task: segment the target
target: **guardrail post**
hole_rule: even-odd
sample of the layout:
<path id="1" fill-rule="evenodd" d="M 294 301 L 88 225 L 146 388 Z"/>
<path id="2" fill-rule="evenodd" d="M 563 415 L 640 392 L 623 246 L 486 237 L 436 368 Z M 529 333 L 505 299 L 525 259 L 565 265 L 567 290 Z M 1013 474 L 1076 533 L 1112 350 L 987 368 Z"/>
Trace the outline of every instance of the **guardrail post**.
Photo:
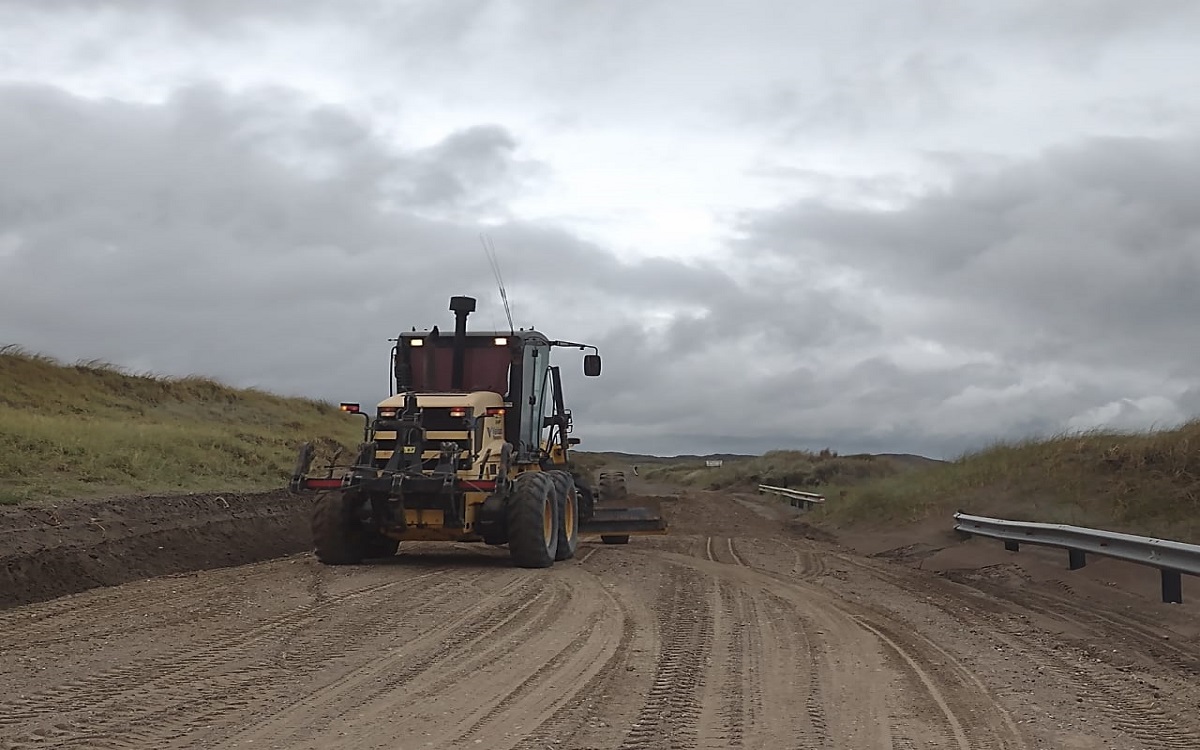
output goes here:
<path id="1" fill-rule="evenodd" d="M 1086 566 L 1086 556 L 1083 550 L 1069 549 L 1069 570 L 1076 570 Z"/>
<path id="2" fill-rule="evenodd" d="M 1162 601 L 1165 603 L 1171 603 L 1182 604 L 1182 595 L 1181 572 L 1163 569 L 1161 570 L 1162 582 Z"/>
<path id="3" fill-rule="evenodd" d="M 1005 550 L 1013 552 L 1019 551 L 1020 547 L 1019 542 L 1011 540 L 1004 540 L 1004 546 Z"/>

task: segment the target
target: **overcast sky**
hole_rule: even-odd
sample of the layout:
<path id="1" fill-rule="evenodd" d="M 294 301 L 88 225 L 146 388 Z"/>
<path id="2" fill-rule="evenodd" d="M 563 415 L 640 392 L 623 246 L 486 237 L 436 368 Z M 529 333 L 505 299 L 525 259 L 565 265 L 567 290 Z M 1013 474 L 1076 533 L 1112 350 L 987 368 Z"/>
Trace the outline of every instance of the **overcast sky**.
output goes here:
<path id="1" fill-rule="evenodd" d="M 518 325 L 601 346 L 605 375 L 585 380 L 577 351 L 559 352 L 583 449 L 670 453 L 796 448 L 908 452 L 948 458 L 994 441 L 1095 427 L 1164 428 L 1200 413 L 1200 46 L 1200 4 L 1191 0 L 1008 0 L 1002 3 L 595 0 L 377 2 L 0 0 L 0 340 L 68 360 L 102 358 L 144 372 L 205 375 L 289 394 L 371 403 L 387 395 L 389 337 L 412 326 L 453 325 L 447 298 L 464 293 L 480 298 L 475 326 L 503 326 L 504 314 L 478 235 L 485 231 L 496 245 Z"/>

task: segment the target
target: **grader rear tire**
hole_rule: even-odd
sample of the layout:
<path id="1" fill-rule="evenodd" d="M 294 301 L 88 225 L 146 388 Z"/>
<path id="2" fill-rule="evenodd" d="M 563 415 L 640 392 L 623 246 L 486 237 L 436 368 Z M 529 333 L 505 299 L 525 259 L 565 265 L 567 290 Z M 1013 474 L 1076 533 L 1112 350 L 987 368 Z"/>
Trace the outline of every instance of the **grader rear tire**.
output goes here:
<path id="1" fill-rule="evenodd" d="M 358 515 L 363 501 L 357 494 L 337 491 L 318 494 L 315 500 L 311 521 L 311 528 L 315 555 L 320 562 L 329 565 L 350 565 L 360 563 L 368 551 L 368 540 L 367 531 Z"/>
<path id="2" fill-rule="evenodd" d="M 555 557 L 556 561 L 571 559 L 576 553 L 579 541 L 580 503 L 573 478 L 565 471 L 548 471 L 553 480 L 557 496 L 560 521 L 558 525 L 558 545 Z"/>
<path id="3" fill-rule="evenodd" d="M 558 548 L 560 517 L 558 499 L 554 480 L 546 472 L 530 471 L 519 475 L 515 481 L 515 486 L 506 508 L 508 539 L 510 557 L 517 566 L 527 568 L 546 568 L 554 564 Z"/>

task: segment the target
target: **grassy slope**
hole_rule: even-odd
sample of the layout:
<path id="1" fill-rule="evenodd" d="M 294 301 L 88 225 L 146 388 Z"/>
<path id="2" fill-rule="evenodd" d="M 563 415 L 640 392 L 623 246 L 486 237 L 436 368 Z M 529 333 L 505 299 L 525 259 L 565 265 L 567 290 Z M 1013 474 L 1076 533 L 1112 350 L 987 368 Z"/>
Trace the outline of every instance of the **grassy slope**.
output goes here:
<path id="1" fill-rule="evenodd" d="M 675 483 L 714 489 L 739 489 L 752 491 L 760 483 L 817 491 L 836 483 L 852 483 L 874 478 L 892 476 L 903 471 L 908 464 L 904 459 L 861 455 L 843 457 L 827 451 L 817 454 L 801 451 L 770 451 L 762 456 L 725 458 L 721 467 L 707 468 L 704 459 L 679 461 L 650 467 L 646 473 L 647 478 L 666 483 Z"/>
<path id="2" fill-rule="evenodd" d="M 300 441 L 314 440 L 327 452 L 338 444 L 351 448 L 361 440 L 361 419 L 342 414 L 334 405 L 310 400 L 285 398 L 255 390 L 239 390 L 199 377 L 176 379 L 128 374 L 107 363 L 64 365 L 45 357 L 10 348 L 0 350 L 0 504 L 52 497 L 86 497 L 135 491 L 250 490 L 280 488 L 286 485 Z"/>
<path id="3" fill-rule="evenodd" d="M 955 510 L 1017 519 L 1074 524 L 1200 542 L 1200 419 L 1176 429 L 1139 433 L 1095 432 L 1062 436 L 1048 440 L 1002 444 L 937 467 L 900 474 L 874 482 L 837 488 L 838 495 L 820 515 L 837 524 L 848 524 L 916 521 L 934 515 L 951 515 Z"/>
<path id="4" fill-rule="evenodd" d="M 956 510 L 1016 519 L 1066 523 L 1139 533 L 1200 543 L 1200 423 L 1199 419 L 1176 429 L 1136 434 L 1097 432 L 1063 436 L 1048 440 L 1001 444 L 952 462 L 924 462 L 914 457 L 843 457 L 779 450 L 757 458 L 725 462 L 721 468 L 705 469 L 702 462 L 681 463 L 654 469 L 648 474 L 658 480 L 703 487 L 752 490 L 756 483 L 773 483 L 820 492 L 828 497 L 826 507 L 812 514 L 811 520 L 839 527 L 884 527 L 936 517 L 949 518 Z"/>

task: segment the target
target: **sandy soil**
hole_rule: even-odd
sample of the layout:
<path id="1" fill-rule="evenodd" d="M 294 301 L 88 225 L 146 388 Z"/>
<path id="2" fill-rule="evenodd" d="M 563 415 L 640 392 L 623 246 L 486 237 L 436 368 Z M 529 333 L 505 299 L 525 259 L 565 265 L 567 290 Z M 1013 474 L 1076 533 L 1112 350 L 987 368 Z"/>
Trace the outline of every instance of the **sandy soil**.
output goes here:
<path id="1" fill-rule="evenodd" d="M 132 496 L 90 501 L 66 501 L 29 506 L 0 507 L 0 608 L 50 599 L 100 586 L 110 586 L 153 576 L 220 567 L 274 558 L 308 549 L 308 499 L 279 491 L 253 494 L 219 493 L 154 496 Z"/>
<path id="2" fill-rule="evenodd" d="M 343 568 L 321 567 L 306 552 L 264 561 L 135 581 L 0 610 L 0 748 L 788 748 L 835 749 L 1200 748 L 1200 641 L 1192 630 L 1196 607 L 1163 605 L 1134 583 L 1108 585 L 1118 573 L 1098 562 L 1074 573 L 1052 555 L 1006 553 L 980 540 L 896 545 L 894 539 L 850 540 L 879 548 L 868 552 L 810 537 L 798 512 L 757 497 L 689 492 L 663 502 L 673 533 L 615 547 L 587 541 L 575 560 L 541 572 L 511 568 L 505 550 L 472 545 L 410 544 L 386 562 Z"/>

